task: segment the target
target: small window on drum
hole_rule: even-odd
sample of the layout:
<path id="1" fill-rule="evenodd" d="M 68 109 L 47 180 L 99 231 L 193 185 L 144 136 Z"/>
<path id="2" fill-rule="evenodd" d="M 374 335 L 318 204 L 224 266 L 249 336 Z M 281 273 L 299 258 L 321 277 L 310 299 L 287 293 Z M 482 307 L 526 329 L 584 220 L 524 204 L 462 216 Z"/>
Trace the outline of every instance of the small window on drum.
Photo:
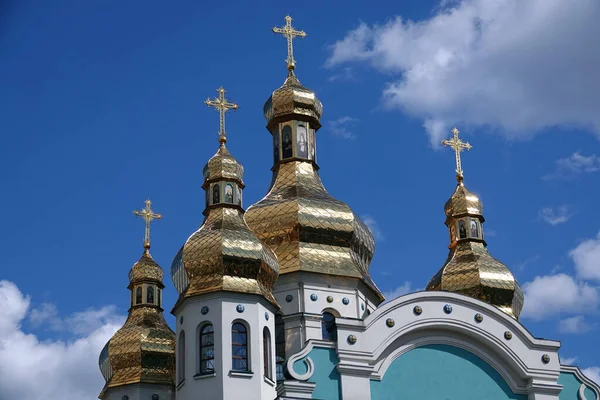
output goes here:
<path id="1" fill-rule="evenodd" d="M 147 303 L 152 304 L 154 304 L 154 287 L 152 286 L 148 286 L 147 289 L 147 300 L 146 298 Z"/>
<path id="2" fill-rule="evenodd" d="M 212 324 L 206 324 L 201 328 L 199 341 L 200 363 L 200 374 L 211 374 L 215 372 L 214 359 L 214 328 Z"/>
<path id="3" fill-rule="evenodd" d="M 232 370 L 240 372 L 249 372 L 248 359 L 248 345 L 247 343 L 248 335 L 246 326 L 238 322 L 232 325 Z"/>
<path id="4" fill-rule="evenodd" d="M 324 312 L 322 318 L 322 336 L 323 340 L 327 340 L 337 342 L 337 329 L 334 315 L 328 312 Z"/>

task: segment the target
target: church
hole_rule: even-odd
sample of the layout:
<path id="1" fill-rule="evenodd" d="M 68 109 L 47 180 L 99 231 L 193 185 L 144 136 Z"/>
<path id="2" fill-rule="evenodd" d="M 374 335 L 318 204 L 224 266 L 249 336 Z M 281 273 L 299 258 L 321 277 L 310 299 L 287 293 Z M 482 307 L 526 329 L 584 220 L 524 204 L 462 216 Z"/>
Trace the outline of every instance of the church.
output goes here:
<path id="1" fill-rule="evenodd" d="M 226 148 L 225 112 L 239 107 L 225 98 L 225 89 L 219 88 L 217 98 L 204 102 L 220 112 L 219 146 L 203 169 L 205 197 L 204 222 L 175 253 L 170 272 L 179 297 L 170 310 L 177 320 L 174 333 L 163 317 L 163 270 L 150 255 L 150 222 L 162 217 L 151 209 L 151 202 L 135 214 L 145 220 L 146 230 L 143 254 L 129 271 L 130 306 L 126 322 L 108 342 L 100 354 L 99 366 L 106 383 L 99 395 L 100 400 L 196 400 L 200 399 L 291 400 L 301 399 L 348 400 L 422 399 L 426 400 L 600 400 L 600 386 L 584 376 L 578 367 L 560 364 L 560 341 L 535 338 L 519 321 L 525 294 L 508 267 L 490 255 L 485 238 L 483 207 L 479 199 L 465 187 L 460 152 L 471 147 L 460 139 L 457 128 L 444 143 L 456 153 L 456 187 L 444 207 L 449 238 L 449 255 L 439 270 L 432 270 L 426 289 L 385 302 L 381 290 L 368 274 L 375 248 L 374 235 L 346 203 L 329 195 L 319 175 L 316 140 L 323 108 L 315 93 L 302 85 L 295 73 L 292 40 L 307 34 L 292 27 L 289 15 L 281 28 L 272 28 L 288 40 L 287 76 L 282 86 L 272 92 L 262 109 L 272 138 L 273 176 L 265 198 L 243 209 L 244 168 Z"/>

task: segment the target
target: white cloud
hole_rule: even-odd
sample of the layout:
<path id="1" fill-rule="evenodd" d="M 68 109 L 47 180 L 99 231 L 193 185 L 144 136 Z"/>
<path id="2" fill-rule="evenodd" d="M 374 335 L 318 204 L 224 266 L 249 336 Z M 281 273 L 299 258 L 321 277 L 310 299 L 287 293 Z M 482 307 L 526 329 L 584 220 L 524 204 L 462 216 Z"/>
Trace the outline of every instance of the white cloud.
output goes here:
<path id="1" fill-rule="evenodd" d="M 379 226 L 378 224 L 372 216 L 368 215 L 365 215 L 361 217 L 361 218 L 364 223 L 369 229 L 373 235 L 375 239 L 380 240 L 380 241 L 385 239 L 384 238 L 382 231 Z"/>
<path id="2" fill-rule="evenodd" d="M 398 76 L 383 91 L 384 103 L 421 119 L 435 145 L 454 124 L 497 129 L 509 138 L 527 137 L 552 126 L 581 127 L 600 133 L 600 119 L 597 106 L 600 101 L 600 80 L 592 78 L 600 68 L 600 49 L 592 39 L 600 36 L 600 3 L 596 0 L 582 0 L 571 2 L 555 0 L 464 0 L 442 2 L 431 18 L 415 22 L 396 17 L 383 24 L 369 25 L 362 23 L 330 47 L 331 53 L 325 65 L 331 68 L 363 62 L 382 72 Z"/>
<path id="3" fill-rule="evenodd" d="M 600 171 L 600 158 L 594 154 L 587 156 L 581 155 L 579 151 L 578 151 L 567 157 L 556 160 L 556 171 L 543 177 L 544 180 L 550 180 L 563 178 L 564 179 L 571 178 L 584 173 L 591 173 Z"/>
<path id="4" fill-rule="evenodd" d="M 563 273 L 553 275 L 535 277 L 533 281 L 525 283 L 523 287 L 525 294 L 525 302 L 522 316 L 538 321 L 550 316 L 555 316 L 561 314 L 578 314 L 595 310 L 599 301 L 599 295 L 597 290 L 586 283 L 578 282 L 572 277 Z"/>
<path id="5" fill-rule="evenodd" d="M 485 236 L 488 237 L 495 237 L 497 236 L 497 232 L 494 230 L 490 229 L 486 229 L 484 232 Z"/>
<path id="6" fill-rule="evenodd" d="M 515 269 L 520 271 L 524 270 L 527 266 L 537 263 L 539 261 L 540 257 L 539 255 L 535 255 L 535 256 L 529 258 L 522 262 L 515 264 Z"/>
<path id="7" fill-rule="evenodd" d="M 600 281 L 600 232 L 595 238 L 589 239 L 582 242 L 575 248 L 568 253 L 570 255 L 574 262 L 578 276 L 584 279 L 592 279 Z"/>
<path id="8" fill-rule="evenodd" d="M 357 80 L 353 70 L 351 67 L 344 67 L 337 73 L 333 75 L 328 78 L 328 81 L 332 82 L 337 81 L 355 81 Z"/>
<path id="9" fill-rule="evenodd" d="M 559 322 L 559 330 L 561 333 L 570 334 L 584 333 L 590 331 L 591 327 L 585 320 L 584 316 L 580 315 L 569 318 L 564 319 Z"/>
<path id="10" fill-rule="evenodd" d="M 560 363 L 563 365 L 572 365 L 576 362 L 578 358 L 576 357 L 560 357 Z"/>
<path id="11" fill-rule="evenodd" d="M 386 300 L 385 301 L 386 303 L 398 297 L 408 293 L 412 292 L 411 287 L 411 282 L 405 281 L 403 284 L 390 291 L 384 291 L 383 294 Z"/>
<path id="12" fill-rule="evenodd" d="M 543 208 L 539 211 L 539 217 L 551 225 L 556 225 L 564 223 L 568 221 L 572 216 L 568 206 L 564 205 L 554 209 L 549 207 Z"/>
<path id="13" fill-rule="evenodd" d="M 358 119 L 347 116 L 342 117 L 337 119 L 329 122 L 328 126 L 334 136 L 339 136 L 345 139 L 353 139 L 357 136 L 351 131 Z"/>
<path id="14" fill-rule="evenodd" d="M 45 324 L 51 329 L 56 329 L 57 321 L 65 321 L 69 329 L 73 329 L 71 340 L 41 340 L 34 335 L 23 331 L 22 325 L 30 309 L 30 297 L 22 294 L 14 283 L 0 280 L 0 359 L 0 399 L 36 400 L 50 398 L 66 400 L 95 400 L 104 383 L 97 362 L 101 349 L 123 322 L 123 317 L 114 314 L 114 308 L 92 309 L 61 319 L 54 306 L 47 304 L 30 312 L 29 319 L 32 324 Z"/>
<path id="15" fill-rule="evenodd" d="M 590 367 L 582 370 L 583 374 L 595 382 L 600 385 L 600 367 L 596 366 L 592 367 Z"/>

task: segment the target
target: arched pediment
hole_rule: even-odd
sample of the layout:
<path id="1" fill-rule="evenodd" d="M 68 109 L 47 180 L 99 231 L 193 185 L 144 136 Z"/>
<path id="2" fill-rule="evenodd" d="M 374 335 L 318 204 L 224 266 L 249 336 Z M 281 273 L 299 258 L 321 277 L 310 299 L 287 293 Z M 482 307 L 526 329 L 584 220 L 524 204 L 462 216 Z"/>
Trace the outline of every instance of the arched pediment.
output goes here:
<path id="1" fill-rule="evenodd" d="M 414 348 L 430 345 L 448 345 L 465 350 L 483 360 L 499 373 L 514 393 L 525 393 L 532 384 L 555 385 L 561 370 L 557 353 L 560 343 L 535 338 L 516 320 L 491 305 L 459 294 L 446 292 L 418 292 L 395 299 L 378 309 L 363 321 L 340 318 L 338 323 L 340 370 L 360 369 L 364 375 L 368 370 L 372 379 L 381 379 L 393 361 Z"/>

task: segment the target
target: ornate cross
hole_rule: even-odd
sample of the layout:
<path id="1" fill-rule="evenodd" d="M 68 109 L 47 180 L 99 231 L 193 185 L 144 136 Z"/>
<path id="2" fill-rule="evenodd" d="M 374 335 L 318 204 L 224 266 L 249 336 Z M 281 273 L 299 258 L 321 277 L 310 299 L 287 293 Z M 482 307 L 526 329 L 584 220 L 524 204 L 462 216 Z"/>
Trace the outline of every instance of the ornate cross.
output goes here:
<path id="1" fill-rule="evenodd" d="M 144 246 L 145 250 L 150 248 L 150 224 L 153 220 L 162 218 L 161 214 L 154 213 L 151 209 L 151 202 L 149 199 L 145 201 L 145 208 L 140 211 L 133 211 L 134 215 L 141 217 L 145 220 L 145 229 Z"/>
<path id="2" fill-rule="evenodd" d="M 459 131 L 455 126 L 451 131 L 454 137 L 449 140 L 444 140 L 441 142 L 444 146 L 448 146 L 452 148 L 455 152 L 456 158 L 456 166 L 457 178 L 462 179 L 463 175 L 463 170 L 462 170 L 460 153 L 465 149 L 470 150 L 472 146 L 467 142 L 462 142 L 458 136 Z"/>
<path id="3" fill-rule="evenodd" d="M 237 104 L 229 102 L 224 98 L 225 91 L 221 86 L 217 90 L 219 97 L 212 100 L 208 99 L 204 102 L 208 107 L 213 107 L 219 111 L 220 117 L 220 121 L 219 140 L 222 144 L 226 142 L 225 119 L 225 113 L 230 110 L 236 110 L 240 107 Z"/>
<path id="4" fill-rule="evenodd" d="M 295 67 L 295 61 L 293 57 L 293 49 L 292 42 L 295 37 L 299 37 L 304 38 L 307 34 L 303 31 L 298 31 L 293 28 L 291 24 L 292 19 L 289 15 L 285 17 L 286 23 L 283 27 L 280 28 L 274 27 L 272 32 L 282 34 L 287 40 L 287 45 L 288 55 L 286 61 L 288 70 L 293 70 Z"/>

